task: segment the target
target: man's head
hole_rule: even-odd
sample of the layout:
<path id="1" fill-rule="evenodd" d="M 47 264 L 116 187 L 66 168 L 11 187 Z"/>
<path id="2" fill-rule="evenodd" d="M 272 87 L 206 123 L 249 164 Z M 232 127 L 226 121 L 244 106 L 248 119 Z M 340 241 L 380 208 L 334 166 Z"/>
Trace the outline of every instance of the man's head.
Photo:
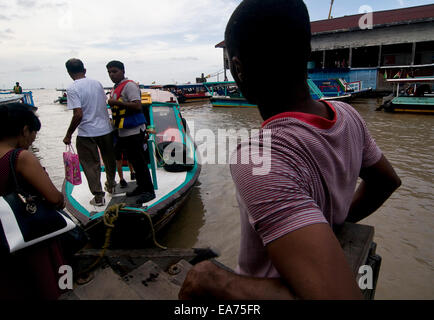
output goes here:
<path id="1" fill-rule="evenodd" d="M 225 42 L 228 52 L 232 75 L 238 84 L 241 90 L 248 100 L 253 103 L 259 103 L 271 95 L 268 89 L 289 91 L 296 86 L 301 86 L 306 79 L 307 71 L 307 64 L 311 50 L 311 34 L 309 14 L 305 5 L 302 0 L 244 0 L 234 12 L 228 23 L 225 34 Z"/>
<path id="2" fill-rule="evenodd" d="M 110 61 L 106 66 L 110 79 L 116 84 L 122 81 L 125 77 L 125 68 L 123 63 L 119 61 L 113 60 L 115 61 Z"/>
<path id="3" fill-rule="evenodd" d="M 16 82 L 16 86 L 19 86 L 19 82 Z"/>
<path id="4" fill-rule="evenodd" d="M 72 58 L 73 59 L 69 59 L 65 64 L 67 70 L 70 76 L 74 79 L 78 76 L 84 76 L 86 72 L 86 70 L 82 61 L 78 59 Z"/>

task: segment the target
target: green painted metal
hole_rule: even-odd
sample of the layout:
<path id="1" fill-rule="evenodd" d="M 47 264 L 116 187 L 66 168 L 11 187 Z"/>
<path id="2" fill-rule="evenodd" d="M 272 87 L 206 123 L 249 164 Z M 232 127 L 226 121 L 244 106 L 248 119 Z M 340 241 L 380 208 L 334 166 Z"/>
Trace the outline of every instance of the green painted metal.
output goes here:
<path id="1" fill-rule="evenodd" d="M 311 91 L 320 99 L 324 97 L 324 95 L 315 84 L 311 79 L 308 79 L 307 81 Z"/>
<path id="2" fill-rule="evenodd" d="M 392 100 L 392 104 L 399 105 L 410 105 L 429 106 L 434 106 L 434 97 L 397 97 Z"/>

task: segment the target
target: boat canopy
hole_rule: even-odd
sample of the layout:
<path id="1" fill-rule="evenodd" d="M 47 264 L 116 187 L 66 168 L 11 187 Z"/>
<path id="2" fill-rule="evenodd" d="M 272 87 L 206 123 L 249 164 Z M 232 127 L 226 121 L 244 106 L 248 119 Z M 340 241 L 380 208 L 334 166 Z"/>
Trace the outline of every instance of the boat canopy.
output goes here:
<path id="1" fill-rule="evenodd" d="M 395 79 L 388 79 L 387 82 L 392 83 L 434 83 L 434 77 L 422 77 L 418 78 L 413 78 Z"/>

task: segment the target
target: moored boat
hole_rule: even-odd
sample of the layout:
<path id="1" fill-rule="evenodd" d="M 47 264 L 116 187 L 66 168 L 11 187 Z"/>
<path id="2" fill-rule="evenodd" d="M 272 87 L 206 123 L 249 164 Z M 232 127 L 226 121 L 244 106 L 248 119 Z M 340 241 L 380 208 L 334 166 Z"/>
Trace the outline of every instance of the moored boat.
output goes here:
<path id="1" fill-rule="evenodd" d="M 394 91 L 392 96 L 385 100 L 378 110 L 383 109 L 388 112 L 403 113 L 434 114 L 434 95 L 432 91 L 434 83 L 434 77 L 424 77 L 422 78 L 392 79 L 386 80 L 390 83 L 394 83 Z"/>
<path id="2" fill-rule="evenodd" d="M 32 111 L 36 112 L 38 108 L 35 106 L 32 93 L 31 91 L 26 91 L 28 92 L 23 92 L 20 94 L 16 94 L 12 92 L 0 92 L 0 105 L 3 104 L 16 102 L 20 103 L 24 103 L 31 106 L 32 110 Z"/>
<path id="3" fill-rule="evenodd" d="M 180 209 L 198 178 L 201 168 L 196 155 L 196 147 L 190 136 L 187 125 L 180 112 L 180 108 L 177 103 L 165 102 L 173 99 L 168 92 L 159 92 L 159 90 L 150 90 L 150 93 L 142 92 L 142 102 L 147 101 L 148 105 L 144 104 L 149 113 L 150 126 L 154 128 L 155 133 L 150 134 L 147 142 L 144 146 L 148 150 L 150 161 L 149 168 L 155 189 L 156 199 L 142 204 L 139 197 L 126 197 L 125 193 L 132 190 L 136 187 L 136 182 L 131 179 L 128 166 L 123 166 L 124 177 L 128 184 L 128 188 L 121 188 L 118 184 L 113 195 L 106 194 L 106 207 L 95 207 L 89 203 L 93 196 L 89 190 L 84 172 L 82 174 L 82 185 L 74 186 L 66 180 L 63 185 L 63 193 L 65 194 L 67 211 L 76 218 L 88 233 L 92 242 L 100 246 L 104 240 L 104 217 L 108 208 L 114 208 L 120 205 L 119 217 L 112 235 L 112 244 L 118 247 L 133 248 L 143 246 L 144 242 L 168 223 Z M 101 182 L 103 186 L 106 178 L 103 166 L 101 171 Z"/>
<path id="4" fill-rule="evenodd" d="M 206 89 L 211 97 L 210 101 L 213 107 L 223 107 L 227 108 L 240 107 L 257 107 L 257 105 L 251 104 L 245 99 L 234 81 L 229 81 L 225 82 L 211 82 L 203 83 L 203 85 Z"/>
<path id="5" fill-rule="evenodd" d="M 209 101 L 211 96 L 207 91 L 202 83 L 197 84 L 173 85 L 168 85 L 164 86 L 164 89 L 169 91 L 176 95 L 176 96 L 180 104 L 205 101 Z"/>

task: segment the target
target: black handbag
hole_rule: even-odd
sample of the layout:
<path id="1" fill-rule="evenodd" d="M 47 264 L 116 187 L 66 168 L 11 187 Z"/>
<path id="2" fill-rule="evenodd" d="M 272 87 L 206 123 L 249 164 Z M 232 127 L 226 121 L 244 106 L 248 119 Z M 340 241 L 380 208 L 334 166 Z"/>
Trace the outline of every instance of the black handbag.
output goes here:
<path id="1" fill-rule="evenodd" d="M 55 237 L 71 230 L 76 227 L 75 223 L 71 220 L 65 212 L 55 209 L 48 203 L 42 199 L 31 195 L 20 188 L 16 177 L 14 163 L 18 150 L 14 150 L 10 158 L 10 173 L 15 186 L 14 191 L 4 196 L 0 196 L 0 244 L 1 250 L 11 253 L 51 238 Z"/>

